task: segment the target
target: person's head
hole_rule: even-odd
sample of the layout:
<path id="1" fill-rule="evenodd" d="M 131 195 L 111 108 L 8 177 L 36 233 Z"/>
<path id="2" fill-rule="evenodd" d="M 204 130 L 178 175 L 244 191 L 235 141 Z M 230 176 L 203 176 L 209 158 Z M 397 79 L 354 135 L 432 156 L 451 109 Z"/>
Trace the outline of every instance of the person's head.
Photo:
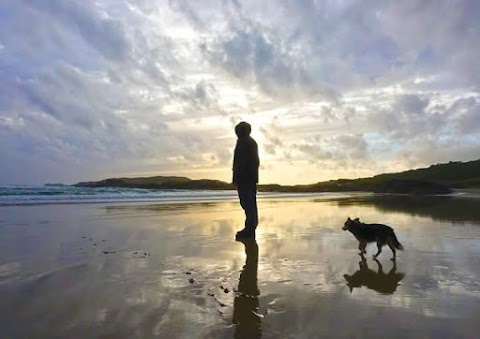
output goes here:
<path id="1" fill-rule="evenodd" d="M 238 138 L 249 136 L 251 132 L 251 125 L 246 122 L 242 122 L 244 121 L 241 122 L 235 126 L 235 132 Z"/>

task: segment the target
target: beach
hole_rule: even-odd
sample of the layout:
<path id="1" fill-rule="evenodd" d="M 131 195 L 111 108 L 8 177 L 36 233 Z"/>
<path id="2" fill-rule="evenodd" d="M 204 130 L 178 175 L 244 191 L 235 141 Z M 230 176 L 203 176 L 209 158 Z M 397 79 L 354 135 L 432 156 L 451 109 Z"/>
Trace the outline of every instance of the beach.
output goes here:
<path id="1" fill-rule="evenodd" d="M 244 214 L 236 200 L 163 202 L 107 202 L 93 203 L 10 205 L 0 207 L 0 328 L 3 338 L 228 338 L 399 337 L 476 337 L 480 328 L 480 216 L 477 197 L 426 197 L 354 195 L 331 195 L 264 198 L 259 201 L 260 222 L 255 241 L 235 241 L 235 232 L 242 228 Z M 341 229 L 347 217 L 358 217 L 366 223 L 382 223 L 392 226 L 406 250 L 398 252 L 396 264 L 392 263 L 390 249 L 386 246 L 376 262 L 372 258 L 377 246 L 368 245 L 366 260 L 362 261 L 357 250 L 358 243 L 350 233 Z"/>

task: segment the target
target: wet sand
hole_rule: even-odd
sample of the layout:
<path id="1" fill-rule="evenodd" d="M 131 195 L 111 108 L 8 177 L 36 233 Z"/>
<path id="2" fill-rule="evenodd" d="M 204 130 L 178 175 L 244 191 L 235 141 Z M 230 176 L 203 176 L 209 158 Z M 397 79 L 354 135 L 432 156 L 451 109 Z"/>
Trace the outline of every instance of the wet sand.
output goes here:
<path id="1" fill-rule="evenodd" d="M 478 199 L 358 197 L 345 199 L 289 199 L 259 202 L 260 223 L 256 241 L 235 241 L 234 232 L 242 227 L 243 215 L 237 202 L 169 204 L 91 204 L 0 207 L 0 332 L 4 338 L 48 338 L 57 337 L 80 338 L 228 338 L 397 337 L 477 337 L 480 329 L 480 218 Z M 398 253 L 396 266 L 390 261 L 391 253 L 387 246 L 376 262 L 372 258 L 376 246 L 369 244 L 367 258 L 363 262 L 357 252 L 357 242 L 350 233 L 340 230 L 347 216 L 392 225 L 405 250 Z"/>

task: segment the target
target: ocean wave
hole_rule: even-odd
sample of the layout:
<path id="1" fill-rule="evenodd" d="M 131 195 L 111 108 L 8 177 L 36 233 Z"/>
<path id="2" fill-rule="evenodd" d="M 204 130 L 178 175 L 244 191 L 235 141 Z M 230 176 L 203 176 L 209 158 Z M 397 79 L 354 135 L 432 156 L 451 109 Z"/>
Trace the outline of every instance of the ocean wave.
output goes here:
<path id="1" fill-rule="evenodd" d="M 215 200 L 230 199 L 237 196 L 235 191 L 182 190 L 149 189 L 127 188 L 88 188 L 69 186 L 0 186 L 0 205 L 42 204 L 53 203 L 67 203 L 110 202 L 121 201 L 119 202 L 138 201 L 170 201 L 193 200 Z"/>
<path id="2" fill-rule="evenodd" d="M 0 186 L 0 206 L 19 205 L 64 204 L 101 203 L 130 202 L 187 202 L 210 201 L 226 201 L 237 199 L 237 192 L 234 190 L 204 190 L 158 189 L 120 188 L 90 188 L 70 186 L 59 186 L 49 185 L 47 186 Z M 355 194 L 353 193 L 292 193 L 258 192 L 259 199 L 294 198 L 299 197 L 332 198 Z"/>

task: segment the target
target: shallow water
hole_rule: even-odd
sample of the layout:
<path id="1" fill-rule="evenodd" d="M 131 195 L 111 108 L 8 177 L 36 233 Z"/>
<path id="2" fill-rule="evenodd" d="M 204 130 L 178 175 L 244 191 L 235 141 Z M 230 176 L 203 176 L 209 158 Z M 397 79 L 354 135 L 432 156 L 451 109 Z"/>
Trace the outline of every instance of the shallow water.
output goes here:
<path id="1" fill-rule="evenodd" d="M 65 337 L 76 338 L 99 337 L 125 338 L 260 337 L 267 338 L 358 337 L 377 336 L 400 337 L 476 337 L 480 328 L 480 213 L 478 199 L 453 198 L 357 197 L 340 199 L 290 199 L 259 202 L 260 223 L 256 241 L 236 242 L 233 235 L 242 225 L 242 213 L 237 202 L 217 202 L 161 205 L 147 204 L 6 206 L 0 208 L 0 330 L 4 337 Z M 377 248 L 372 244 L 367 247 L 368 255 L 363 262 L 357 252 L 357 242 L 351 234 L 340 229 L 348 216 L 392 226 L 406 250 L 398 253 L 396 264 L 390 261 L 391 253 L 387 246 L 376 263 L 371 256 Z"/>

